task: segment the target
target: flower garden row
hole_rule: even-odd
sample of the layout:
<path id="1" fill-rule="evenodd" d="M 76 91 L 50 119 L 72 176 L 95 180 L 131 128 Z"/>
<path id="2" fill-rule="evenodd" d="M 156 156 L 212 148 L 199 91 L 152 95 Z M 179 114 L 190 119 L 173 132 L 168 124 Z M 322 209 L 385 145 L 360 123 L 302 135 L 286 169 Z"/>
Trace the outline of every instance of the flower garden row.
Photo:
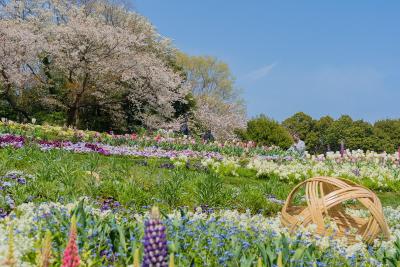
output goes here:
<path id="1" fill-rule="evenodd" d="M 161 130 L 155 132 L 151 134 L 127 134 L 121 135 L 110 132 L 100 132 L 80 130 L 68 127 L 52 126 L 48 125 L 24 124 L 9 121 L 3 118 L 0 122 L 0 133 L 7 133 L 15 135 L 28 136 L 33 137 L 39 140 L 49 140 L 70 141 L 76 143 L 80 142 L 101 143 L 116 146 L 120 145 L 141 147 L 157 147 L 168 150 L 188 150 L 217 152 L 232 156 L 239 156 L 245 153 L 251 155 L 256 155 L 285 154 L 276 147 L 256 147 L 253 142 L 227 141 L 223 143 L 215 141 L 207 142 L 199 138 L 178 135 L 171 131 Z"/>
<path id="2" fill-rule="evenodd" d="M 31 203 L 18 206 L 10 216 L 0 222 L 0 261 L 4 263 L 14 263 L 15 266 L 138 266 L 142 262 L 142 266 L 298 266 L 396 266 L 400 263 L 400 230 L 399 225 L 400 209 L 385 208 L 386 217 L 391 229 L 391 237 L 388 241 L 376 240 L 374 244 L 368 245 L 360 242 L 352 245 L 347 244 L 345 239 L 335 239 L 335 225 L 327 223 L 326 227 L 332 230 L 329 235 L 319 236 L 315 234 L 313 225 L 294 234 L 280 226 L 279 217 L 266 218 L 260 215 L 254 215 L 227 210 L 211 213 L 199 209 L 194 212 L 183 210 L 155 218 L 147 214 L 137 214 L 121 212 L 102 211 L 83 201 L 74 204 L 46 203 L 35 205 Z M 357 210 L 348 210 L 348 212 L 357 212 Z M 71 216 L 73 220 L 70 225 Z"/>
<path id="3" fill-rule="evenodd" d="M 62 141 L 56 140 L 41 140 L 3 133 L 0 137 L 0 147 L 10 146 L 16 148 L 32 144 L 39 146 L 41 150 L 61 149 L 78 153 L 87 153 L 92 152 L 104 155 L 119 155 L 126 156 L 164 158 L 171 159 L 175 166 L 185 166 L 190 159 L 195 159 L 216 172 L 222 174 L 237 175 L 238 170 L 243 169 L 255 170 L 258 176 L 276 176 L 281 180 L 293 183 L 315 176 L 332 176 L 350 178 L 375 190 L 392 191 L 400 191 L 400 176 L 399 153 L 392 154 L 356 151 L 332 152 L 322 155 L 313 156 L 306 154 L 305 158 L 294 157 L 282 154 L 265 156 L 259 155 L 251 157 L 243 154 L 241 157 L 227 156 L 218 152 L 212 152 L 205 150 L 170 150 L 157 147 L 144 147 L 125 145 L 116 146 L 100 143 Z"/>
<path id="4" fill-rule="evenodd" d="M 108 156 L 109 155 L 135 156 L 140 157 L 174 158 L 180 156 L 185 156 L 189 158 L 215 158 L 222 159 L 222 155 L 217 152 L 198 151 L 188 150 L 167 150 L 157 147 L 151 147 L 139 148 L 136 146 L 114 146 L 105 144 L 97 143 L 80 142 L 74 143 L 70 141 L 61 141 L 57 140 L 53 141 L 49 140 L 49 141 L 40 140 L 9 134 L 0 134 L 0 147 L 4 147 L 8 146 L 16 148 L 20 148 L 25 145 L 29 145 L 31 144 L 39 146 L 40 149 L 44 151 L 54 149 L 61 149 L 77 153 L 97 153 Z"/>

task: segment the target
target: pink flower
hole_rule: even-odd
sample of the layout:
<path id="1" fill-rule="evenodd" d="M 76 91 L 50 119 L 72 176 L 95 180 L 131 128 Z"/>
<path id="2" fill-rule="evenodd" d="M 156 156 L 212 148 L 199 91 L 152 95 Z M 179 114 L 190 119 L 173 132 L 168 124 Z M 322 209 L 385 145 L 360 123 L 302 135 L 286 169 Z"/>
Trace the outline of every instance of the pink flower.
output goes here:
<path id="1" fill-rule="evenodd" d="M 80 264 L 80 260 L 78 248 L 77 243 L 77 232 L 76 219 L 75 215 L 74 215 L 71 220 L 71 225 L 68 244 L 64 252 L 63 263 L 61 267 L 78 267 Z"/>

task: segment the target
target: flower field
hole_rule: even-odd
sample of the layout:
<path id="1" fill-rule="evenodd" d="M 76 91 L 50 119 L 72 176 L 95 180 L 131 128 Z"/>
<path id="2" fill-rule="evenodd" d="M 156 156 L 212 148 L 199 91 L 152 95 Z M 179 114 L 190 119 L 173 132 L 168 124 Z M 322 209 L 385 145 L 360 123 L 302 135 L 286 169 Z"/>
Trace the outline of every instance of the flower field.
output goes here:
<path id="1" fill-rule="evenodd" d="M 226 141 L 225 143 L 213 142 L 205 144 L 202 140 L 183 136 L 176 136 L 170 131 L 160 130 L 150 135 L 140 134 L 129 134 L 121 135 L 110 133 L 102 133 L 91 131 L 76 130 L 72 128 L 46 125 L 24 124 L 6 121 L 0 121 L 0 132 L 4 134 L 9 134 L 33 137 L 38 140 L 47 140 L 70 141 L 75 143 L 80 142 L 99 143 L 116 146 L 121 145 L 144 147 L 150 147 L 155 146 L 170 150 L 183 150 L 192 149 L 190 150 L 217 152 L 233 156 L 239 156 L 244 153 L 252 155 L 266 155 L 271 154 L 276 155 L 282 152 L 277 147 L 255 147 L 253 143 L 245 143 L 237 141 L 233 142 Z"/>
<path id="2" fill-rule="evenodd" d="M 331 152 L 324 155 L 307 155 L 303 157 L 272 147 L 257 147 L 253 144 L 236 141 L 209 143 L 160 130 L 153 134 L 118 135 L 76 130 L 69 128 L 23 124 L 6 121 L 0 123 L 0 261 L 6 266 L 79 266 L 115 266 L 150 266 L 145 263 L 159 260 L 161 266 L 400 266 L 400 182 L 399 153 L 390 154 L 358 151 Z M 291 233 L 279 223 L 279 213 L 283 202 L 296 183 L 317 175 L 337 176 L 347 178 L 374 190 L 381 199 L 391 232 L 389 240 L 375 240 L 374 244 L 350 244 L 344 239 L 335 239 L 335 225 L 327 223 L 326 227 L 332 228 L 331 234 L 324 236 L 315 235 L 313 226 Z M 347 213 L 362 214 L 359 206 L 348 203 Z M 149 212 L 155 204 L 162 214 L 155 220 Z"/>
<path id="3" fill-rule="evenodd" d="M 345 240 L 338 240 L 330 236 L 320 237 L 313 234 L 313 228 L 303 229 L 295 234 L 291 234 L 280 226 L 279 217 L 267 217 L 228 210 L 214 212 L 198 208 L 194 213 L 183 210 L 167 214 L 163 222 L 166 228 L 168 240 L 168 250 L 174 254 L 176 266 L 253 266 L 260 260 L 262 266 L 379 266 L 387 265 L 395 267 L 400 259 L 398 238 L 400 234 L 398 222 L 400 215 L 400 209 L 385 208 L 385 213 L 392 232 L 392 238 L 388 241 L 378 242 L 369 246 L 362 243 L 346 245 Z M 67 238 L 70 216 L 74 213 L 78 219 L 78 244 L 82 266 L 128 266 L 133 264 L 135 248 L 141 248 L 144 231 L 144 222 L 148 217 L 148 213 L 141 214 L 120 212 L 116 214 L 109 210 L 101 210 L 88 205 L 83 206 L 83 200 L 79 203 L 65 204 L 49 202 L 37 205 L 30 203 L 20 205 L 13 212 L 0 226 L 1 240 L 1 251 L 6 253 L 10 241 L 9 232 L 11 227 L 14 232 L 12 239 L 14 243 L 18 266 L 32 266 L 41 242 L 48 230 L 52 233 L 52 265 L 59 266 Z M 3 253 L 1 260 L 7 258 Z"/>

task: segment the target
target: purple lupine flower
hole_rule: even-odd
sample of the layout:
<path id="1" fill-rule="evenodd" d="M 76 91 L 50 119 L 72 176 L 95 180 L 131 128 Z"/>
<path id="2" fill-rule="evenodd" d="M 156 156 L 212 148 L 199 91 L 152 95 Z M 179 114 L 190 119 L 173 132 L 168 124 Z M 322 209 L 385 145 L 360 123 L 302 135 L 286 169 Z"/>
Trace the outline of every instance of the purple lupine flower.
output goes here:
<path id="1" fill-rule="evenodd" d="M 145 222 L 145 230 L 143 243 L 144 245 L 144 255 L 142 267 L 163 266 L 168 266 L 168 251 L 166 235 L 166 228 L 162 223 L 160 219 L 160 215 L 158 207 L 153 207 L 150 216 L 150 220 Z"/>

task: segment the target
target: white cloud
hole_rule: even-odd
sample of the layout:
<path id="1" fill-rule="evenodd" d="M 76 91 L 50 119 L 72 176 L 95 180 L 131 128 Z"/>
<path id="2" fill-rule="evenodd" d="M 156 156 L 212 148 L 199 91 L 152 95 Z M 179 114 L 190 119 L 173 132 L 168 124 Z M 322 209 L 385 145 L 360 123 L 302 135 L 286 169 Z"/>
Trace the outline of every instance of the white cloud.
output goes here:
<path id="1" fill-rule="evenodd" d="M 248 80 L 255 81 L 263 78 L 267 76 L 277 64 L 275 61 L 274 63 L 264 66 L 258 69 L 252 71 L 246 75 L 245 76 L 244 78 Z"/>

